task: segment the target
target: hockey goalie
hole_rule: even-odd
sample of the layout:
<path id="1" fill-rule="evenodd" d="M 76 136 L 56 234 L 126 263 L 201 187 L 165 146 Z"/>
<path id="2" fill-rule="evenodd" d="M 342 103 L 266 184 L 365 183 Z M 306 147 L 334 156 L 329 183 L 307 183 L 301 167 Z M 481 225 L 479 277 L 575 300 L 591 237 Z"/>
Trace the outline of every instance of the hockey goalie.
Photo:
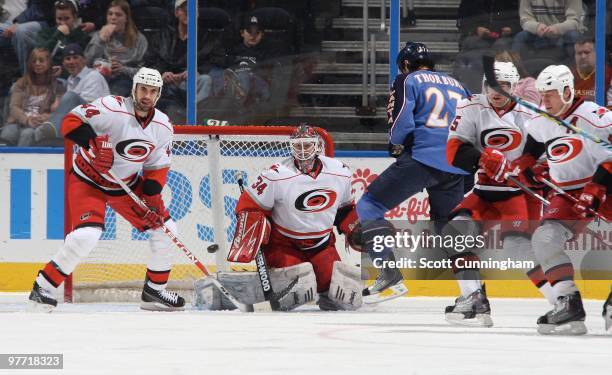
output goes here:
<path id="1" fill-rule="evenodd" d="M 240 197 L 236 208 L 237 224 L 233 242 L 228 255 L 228 262 L 250 263 L 261 249 L 270 274 L 271 285 L 279 297 L 277 301 L 280 310 L 287 311 L 315 300 L 321 310 L 355 310 L 362 305 L 361 291 L 363 287 L 358 267 L 343 263 L 335 247 L 334 225 L 348 239 L 356 226 L 357 218 L 351 193 L 351 171 L 342 162 L 321 155 L 322 143 L 316 131 L 308 125 L 300 125 L 290 136 L 291 156 L 265 170 L 252 180 Z M 218 273 L 220 282 L 242 303 L 255 304 L 263 301 L 262 286 L 257 272 Z M 209 309 L 226 309 L 234 307 L 220 297 L 220 293 L 212 285 L 202 292 L 205 307 Z"/>

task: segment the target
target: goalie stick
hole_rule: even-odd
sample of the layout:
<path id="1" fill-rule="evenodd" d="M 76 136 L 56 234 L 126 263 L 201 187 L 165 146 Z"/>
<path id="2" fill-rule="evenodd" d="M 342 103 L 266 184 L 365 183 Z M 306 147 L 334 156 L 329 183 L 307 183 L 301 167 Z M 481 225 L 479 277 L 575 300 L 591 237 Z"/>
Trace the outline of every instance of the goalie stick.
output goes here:
<path id="1" fill-rule="evenodd" d="M 609 150 L 612 150 L 612 144 L 607 141 L 593 135 L 571 124 L 557 116 L 549 113 L 541 109 L 536 105 L 504 91 L 495 77 L 494 66 L 495 61 L 493 56 L 483 55 L 483 65 L 485 77 L 488 85 L 497 92 L 515 102 L 538 113 L 559 125 L 568 129 L 579 135 L 596 143 L 604 147 Z"/>
<path id="2" fill-rule="evenodd" d="M 189 251 L 185 245 L 177 238 L 175 234 L 162 224 L 160 228 L 185 255 L 189 259 L 201 270 L 206 277 L 211 279 L 213 283 L 225 297 L 233 303 L 240 311 L 247 312 L 253 312 L 252 307 L 249 306 L 240 302 L 232 295 L 229 292 L 217 279 L 210 274 L 206 268 L 197 258 L 193 253 Z M 130 198 L 144 210 L 150 211 L 149 207 L 119 178 L 118 178 L 111 169 L 108 174 L 115 183 L 119 184 L 124 191 L 130 196 Z"/>
<path id="3" fill-rule="evenodd" d="M 264 294 L 264 298 L 269 305 L 269 309 L 273 311 L 279 311 L 280 306 L 278 301 L 288 293 L 298 281 L 299 277 L 291 281 L 288 286 L 278 293 L 275 293 L 272 286 L 269 270 L 266 263 L 263 252 L 260 247 L 257 251 L 255 258 L 255 262 L 257 269 L 257 274 Z M 242 171 L 236 171 L 236 177 L 237 183 L 241 193 L 244 193 L 244 181 Z M 263 309 L 268 310 L 268 306 L 263 303 L 254 305 L 256 309 Z"/>

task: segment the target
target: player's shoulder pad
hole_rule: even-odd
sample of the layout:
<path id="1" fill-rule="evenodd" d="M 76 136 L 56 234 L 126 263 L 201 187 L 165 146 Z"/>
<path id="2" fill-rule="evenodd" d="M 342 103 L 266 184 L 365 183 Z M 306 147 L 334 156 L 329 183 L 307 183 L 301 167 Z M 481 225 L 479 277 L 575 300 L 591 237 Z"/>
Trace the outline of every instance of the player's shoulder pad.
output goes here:
<path id="1" fill-rule="evenodd" d="M 341 161 L 337 159 L 321 155 L 319 158 L 323 165 L 323 171 L 329 173 L 346 177 L 352 177 L 352 173 L 349 167 Z"/>
<path id="2" fill-rule="evenodd" d="M 169 118 L 165 113 L 161 111 L 156 108 L 154 116 L 151 122 L 155 124 L 160 126 L 162 128 L 167 129 L 172 135 L 174 132 L 173 127 Z"/>
<path id="3" fill-rule="evenodd" d="M 123 112 L 127 113 L 128 109 L 125 102 L 126 98 L 121 96 L 113 95 L 108 95 L 95 100 L 91 103 L 102 111 L 115 112 Z"/>
<path id="4" fill-rule="evenodd" d="M 285 159 L 280 162 L 273 164 L 261 172 L 261 176 L 268 180 L 273 181 L 283 180 L 289 178 L 296 176 L 301 173 L 295 168 L 293 158 L 290 157 Z"/>
<path id="5" fill-rule="evenodd" d="M 612 127 L 612 111 L 608 110 L 606 107 L 602 107 L 595 103 L 591 101 L 584 101 L 577 109 L 574 114 L 584 119 L 586 124 L 598 129 L 608 128 Z"/>

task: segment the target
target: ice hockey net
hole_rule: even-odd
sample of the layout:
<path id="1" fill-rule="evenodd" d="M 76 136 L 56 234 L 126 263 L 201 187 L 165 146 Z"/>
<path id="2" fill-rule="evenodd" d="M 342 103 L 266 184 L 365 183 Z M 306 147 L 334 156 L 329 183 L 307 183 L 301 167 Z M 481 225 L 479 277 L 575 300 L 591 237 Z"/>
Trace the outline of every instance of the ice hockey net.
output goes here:
<path id="1" fill-rule="evenodd" d="M 251 126 L 175 126 L 171 169 L 163 195 L 171 215 L 177 223 L 180 239 L 203 263 L 213 269 L 229 269 L 230 265 L 225 259 L 235 225 L 234 210 L 239 194 L 236 178 L 238 171 L 242 171 L 247 183 L 263 169 L 284 158 L 289 156 L 289 136 L 295 128 L 290 126 L 275 127 Z M 146 262 L 150 252 L 146 235 L 137 231 L 107 206 L 105 229 L 97 246 L 79 266 L 65 284 L 64 297 L 66 302 L 137 301 L 143 286 Z M 190 290 L 194 280 L 202 277 L 201 272 L 177 249 L 173 249 L 173 265 L 168 288 L 175 290 Z M 333 156 L 333 143 L 331 138 L 323 129 L 316 129 L 323 141 L 325 155 Z M 74 147 L 66 145 L 65 170 L 70 171 Z M 209 254 L 205 249 L 215 242 L 221 247 L 215 254 Z M 65 214 L 65 229 L 70 230 L 69 216 Z"/>

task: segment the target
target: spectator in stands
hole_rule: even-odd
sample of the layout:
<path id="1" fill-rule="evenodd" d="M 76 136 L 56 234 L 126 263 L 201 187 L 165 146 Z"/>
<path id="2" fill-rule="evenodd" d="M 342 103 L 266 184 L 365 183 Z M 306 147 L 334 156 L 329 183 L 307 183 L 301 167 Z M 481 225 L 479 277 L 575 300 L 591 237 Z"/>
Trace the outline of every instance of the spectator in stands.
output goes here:
<path id="1" fill-rule="evenodd" d="M 586 100 L 595 101 L 595 74 L 596 56 L 594 38 L 585 36 L 577 41 L 574 46 L 575 54 L 575 65 L 572 66 L 571 70 L 574 76 L 575 96 L 581 96 Z M 605 106 L 612 107 L 612 90 L 611 86 L 612 74 L 612 69 L 607 65 L 605 73 L 605 91 L 607 95 Z"/>
<path id="2" fill-rule="evenodd" d="M 63 67 L 68 73 L 66 92 L 61 99 L 57 108 L 51 116 L 49 121 L 60 135 L 61 122 L 64 116 L 76 106 L 90 102 L 98 98 L 109 95 L 110 91 L 107 83 L 105 79 L 97 70 L 87 67 L 84 55 L 83 50 L 79 44 L 74 43 L 67 46 L 63 51 Z"/>
<path id="3" fill-rule="evenodd" d="M 520 0 L 519 12 L 521 25 L 523 30 L 515 36 L 512 49 L 524 55 L 528 47 L 538 50 L 553 47 L 563 47 L 566 57 L 573 56 L 573 46 L 584 29 L 581 21 L 582 13 L 582 0 Z"/>
<path id="4" fill-rule="evenodd" d="M 186 107 L 187 53 L 187 25 L 188 21 L 187 10 L 187 0 L 175 0 L 175 15 L 178 21 L 177 26 L 171 25 L 162 31 L 159 40 L 152 41 L 145 58 L 145 65 L 154 67 L 161 72 L 165 87 L 162 91 L 162 97 L 158 106 L 165 112 L 168 106 L 173 104 L 182 108 Z M 199 102 L 207 98 L 211 94 L 212 80 L 208 73 L 212 66 L 224 66 L 226 56 L 221 40 L 210 41 L 200 36 L 198 40 L 198 58 L 197 101 Z"/>
<path id="5" fill-rule="evenodd" d="M 79 28 L 85 32 L 90 33 L 101 28 L 106 23 L 106 11 L 111 1 L 112 0 L 79 0 L 79 15 L 82 21 L 79 25 Z"/>
<path id="6" fill-rule="evenodd" d="M 85 48 L 90 39 L 89 35 L 77 25 L 79 8 L 76 0 L 60 0 L 55 2 L 55 25 L 52 27 L 45 27 L 38 33 L 36 46 L 49 50 L 54 67 L 56 66 L 61 70 L 63 50 L 66 46 L 72 43 L 76 43 Z"/>
<path id="7" fill-rule="evenodd" d="M 28 146 L 47 138 L 55 137 L 55 128 L 44 123 L 50 119 L 51 114 L 57 107 L 64 90 L 61 84 L 52 75 L 50 54 L 46 49 L 34 48 L 29 56 L 25 75 L 17 81 L 13 88 L 10 99 L 10 114 L 6 124 L 2 129 L 0 137 L 8 141 L 13 145 L 22 146 Z"/>
<path id="8" fill-rule="evenodd" d="M 129 4 L 124 0 L 113 0 L 110 4 L 106 14 L 107 22 L 100 30 L 95 32 L 85 51 L 85 56 L 90 64 L 94 64 L 98 58 L 110 61 L 111 65 L 111 75 L 108 81 L 112 93 L 117 95 L 126 96 L 130 95 L 132 84 L 132 77 L 142 64 L 145 53 L 148 47 L 148 43 L 146 39 L 137 29 L 132 18 Z"/>
<path id="9" fill-rule="evenodd" d="M 0 24 L 0 48 L 4 48 L 13 45 L 17 56 L 22 73 L 25 73 L 29 54 L 35 44 L 35 40 L 38 33 L 43 27 L 52 23 L 54 18 L 53 7 L 53 1 L 43 0 L 28 0 L 24 11 L 17 16 L 11 23 L 7 22 Z"/>
<path id="10" fill-rule="evenodd" d="M 523 64 L 520 56 L 516 51 L 505 50 L 507 51 L 502 51 L 496 54 L 495 59 L 496 61 L 505 62 L 512 62 L 516 68 L 521 78 L 515 86 L 513 91 L 514 95 L 538 105 L 540 104 L 541 96 L 535 85 L 536 80 L 528 73 Z"/>
<path id="11" fill-rule="evenodd" d="M 520 31 L 520 24 L 518 14 L 518 0 L 462 0 L 459 6 L 457 24 L 461 34 L 461 50 L 465 51 L 483 49 L 488 49 L 492 46 L 498 50 L 502 50 L 510 48 L 512 41 L 512 36 Z"/>
<path id="12" fill-rule="evenodd" d="M 269 82 L 264 79 L 267 69 L 276 55 L 274 46 L 268 46 L 263 42 L 264 36 L 264 31 L 257 17 L 253 16 L 247 16 L 240 30 L 240 34 L 242 41 L 231 49 L 228 54 L 229 68 L 224 71 L 225 93 L 234 96 L 240 103 L 244 103 L 248 100 L 257 102 L 269 100 L 270 95 L 269 86 Z"/>

